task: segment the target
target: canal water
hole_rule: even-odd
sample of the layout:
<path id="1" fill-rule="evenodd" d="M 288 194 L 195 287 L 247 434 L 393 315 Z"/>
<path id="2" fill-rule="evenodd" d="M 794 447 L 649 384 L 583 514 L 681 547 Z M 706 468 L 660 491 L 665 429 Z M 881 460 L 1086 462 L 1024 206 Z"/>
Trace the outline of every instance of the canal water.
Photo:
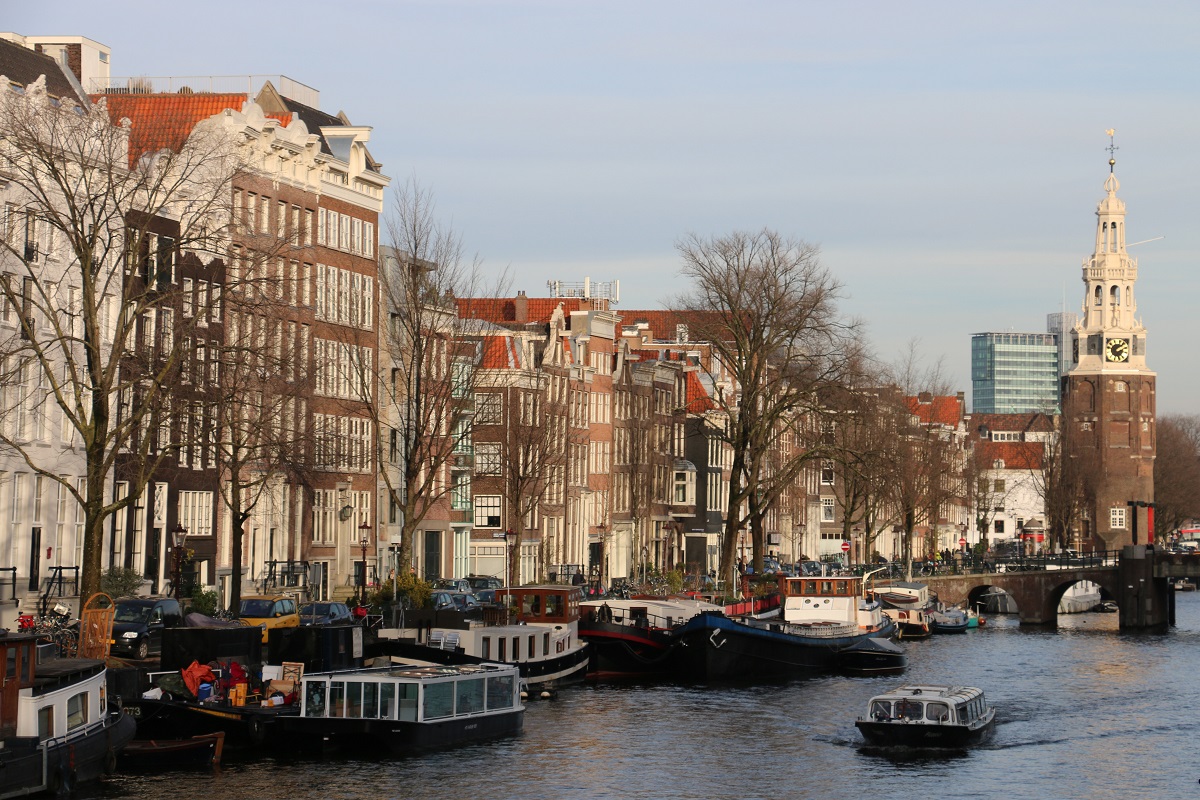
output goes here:
<path id="1" fill-rule="evenodd" d="M 1115 613 L 1061 616 L 1057 632 L 1019 628 L 1015 616 L 994 616 L 983 629 L 906 644 L 911 664 L 905 676 L 885 678 L 824 677 L 750 687 L 603 685 L 569 688 L 552 701 L 531 701 L 521 737 L 421 757 L 383 761 L 266 759 L 229 763 L 216 774 L 179 772 L 152 776 L 116 776 L 79 794 L 86 797 L 187 800 L 337 798 L 341 800 L 507 798 L 840 798 L 1200 798 L 1200 762 L 1194 745 L 1200 726 L 1200 592 L 1177 595 L 1177 626 L 1166 635 L 1120 634 Z M 982 686 L 999 712 L 996 734 L 989 743 L 971 751 L 936 757 L 889 756 L 865 750 L 853 724 L 870 696 L 901 681 Z"/>

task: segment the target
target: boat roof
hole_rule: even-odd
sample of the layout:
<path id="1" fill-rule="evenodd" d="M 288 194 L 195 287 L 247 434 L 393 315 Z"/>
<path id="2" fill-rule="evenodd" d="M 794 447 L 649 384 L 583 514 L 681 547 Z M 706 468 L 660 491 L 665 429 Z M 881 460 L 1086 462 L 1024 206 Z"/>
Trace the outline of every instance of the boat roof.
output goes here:
<path id="1" fill-rule="evenodd" d="M 366 668 L 359 670 L 340 670 L 306 674 L 304 678 L 334 678 L 339 679 L 385 677 L 409 679 L 427 679 L 478 675 L 488 673 L 518 672 L 519 668 L 513 664 L 489 663 L 447 665 L 437 664 L 395 664 L 387 666 Z"/>
<path id="2" fill-rule="evenodd" d="M 964 703 L 983 695 L 983 690 L 975 687 L 969 687 L 921 684 L 911 684 L 902 686 L 871 698 L 872 702 L 879 700 L 899 700 L 903 699 L 936 700 L 944 700 L 960 703 Z"/>

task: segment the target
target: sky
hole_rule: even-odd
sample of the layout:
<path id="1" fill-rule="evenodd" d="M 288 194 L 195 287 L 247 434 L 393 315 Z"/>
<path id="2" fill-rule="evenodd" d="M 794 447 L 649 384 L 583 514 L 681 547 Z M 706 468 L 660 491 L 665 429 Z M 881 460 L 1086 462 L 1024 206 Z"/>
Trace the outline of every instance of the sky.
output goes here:
<path id="1" fill-rule="evenodd" d="M 690 232 L 706 237 L 769 228 L 820 247 L 822 262 L 844 286 L 843 313 L 862 320 L 879 359 L 895 363 L 914 345 L 927 366 L 940 363 L 952 389 L 970 393 L 970 334 L 988 331 L 1044 332 L 1046 314 L 1082 306 L 1082 263 L 1091 253 L 1109 157 L 1107 129 L 1116 129 L 1116 172 L 1127 209 L 1127 241 L 1138 261 L 1137 310 L 1148 330 L 1148 365 L 1158 373 L 1158 414 L 1200 414 L 1200 331 L 1195 304 L 1200 167 L 1200 5 L 1193 2 L 847 2 L 454 2 L 208 2 L 204 5 L 58 0 L 6 8 L 0 26 L 26 35 L 81 34 L 111 47 L 113 76 L 285 75 L 321 90 L 321 108 L 372 128 L 369 148 L 396 186 L 413 179 L 436 195 L 438 212 L 491 271 L 506 272 L 512 290 L 547 297 L 546 281 L 620 280 L 620 308 L 662 308 L 682 287 L 675 243 Z"/>

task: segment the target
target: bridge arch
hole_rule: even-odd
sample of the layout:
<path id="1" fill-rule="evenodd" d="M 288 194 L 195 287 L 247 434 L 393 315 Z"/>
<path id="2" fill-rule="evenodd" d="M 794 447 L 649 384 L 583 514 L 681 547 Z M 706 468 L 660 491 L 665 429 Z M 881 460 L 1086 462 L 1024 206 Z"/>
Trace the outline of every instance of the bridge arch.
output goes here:
<path id="1" fill-rule="evenodd" d="M 1069 587 L 1081 581 L 1089 581 L 1100 586 L 1102 599 L 1115 599 L 1120 597 L 1118 567 L 1112 566 L 994 574 L 978 574 L 928 578 L 928 585 L 945 604 L 960 605 L 976 600 L 993 589 L 1001 589 L 1013 597 L 1022 624 L 1056 626 L 1059 603 Z"/>

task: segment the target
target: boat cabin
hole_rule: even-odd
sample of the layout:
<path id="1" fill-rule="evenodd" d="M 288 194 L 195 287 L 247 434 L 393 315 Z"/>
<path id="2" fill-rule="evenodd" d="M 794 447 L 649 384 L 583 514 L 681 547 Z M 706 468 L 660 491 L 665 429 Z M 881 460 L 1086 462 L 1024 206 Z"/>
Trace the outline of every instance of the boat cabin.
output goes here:
<path id="1" fill-rule="evenodd" d="M 32 737 L 42 741 L 81 734 L 103 720 L 108 711 L 106 701 L 105 662 L 97 659 L 59 658 L 52 656 L 39 659 L 38 638 L 32 635 L 0 634 L 0 658 L 4 671 L 3 683 L 0 687 L 0 741 L 16 737 Z"/>
<path id="2" fill-rule="evenodd" d="M 306 718 L 374 719 L 407 722 L 423 722 L 509 711 L 520 707 L 520 676 L 516 667 L 493 664 L 448 666 L 395 667 L 309 674 L 304 675 L 301 715 Z"/>
<path id="3" fill-rule="evenodd" d="M 862 592 L 862 578 L 857 576 L 823 576 L 819 577 L 780 577 L 783 621 L 795 624 L 837 624 L 858 626 L 861 608 L 865 602 Z"/>
<path id="4" fill-rule="evenodd" d="M 579 603 L 581 598 L 577 587 L 549 586 L 527 586 L 498 589 L 495 593 L 496 602 L 507 606 L 513 613 L 517 622 L 526 623 L 564 624 L 578 621 L 580 617 Z"/>
<path id="5" fill-rule="evenodd" d="M 894 721 L 932 725 L 969 725 L 985 717 L 990 712 L 983 691 L 973 687 L 921 686 L 903 686 L 891 692 L 872 698 L 869 704 L 867 719 L 877 722 L 890 722 Z"/>

